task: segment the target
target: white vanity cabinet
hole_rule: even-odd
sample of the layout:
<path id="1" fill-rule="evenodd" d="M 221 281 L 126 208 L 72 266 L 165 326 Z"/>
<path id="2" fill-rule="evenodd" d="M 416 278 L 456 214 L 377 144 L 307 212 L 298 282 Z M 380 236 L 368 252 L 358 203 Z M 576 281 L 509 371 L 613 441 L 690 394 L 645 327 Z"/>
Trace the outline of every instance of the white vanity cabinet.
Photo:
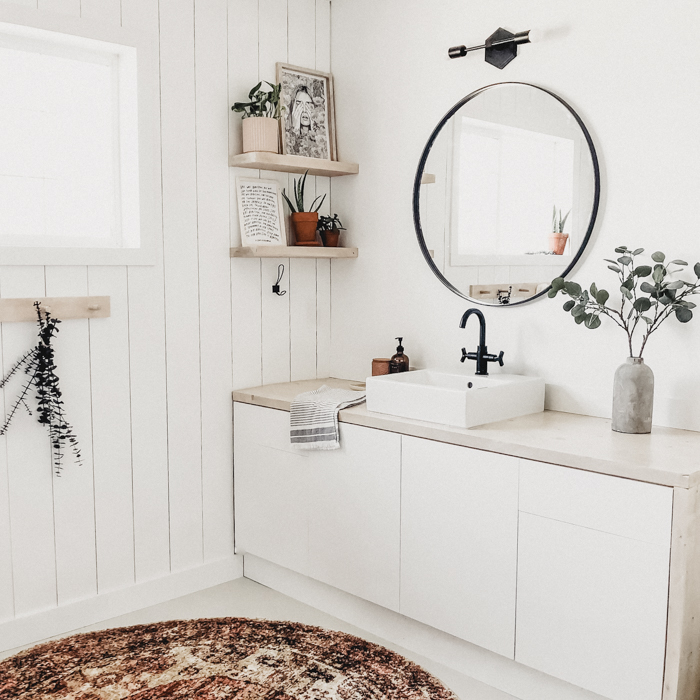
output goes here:
<path id="1" fill-rule="evenodd" d="M 236 546 L 238 552 L 252 554 L 393 610 L 399 607 L 400 535 L 400 435 L 351 425 L 341 425 L 341 449 L 330 451 L 304 451 L 291 446 L 289 439 L 289 412 L 236 403 L 234 409 L 234 458 Z"/>
<path id="2" fill-rule="evenodd" d="M 693 467 L 700 450 L 700 434 L 659 428 L 650 436 L 613 435 L 606 420 L 551 412 L 468 430 L 438 426 L 369 412 L 361 405 L 341 413 L 341 450 L 322 452 L 301 452 L 289 444 L 289 397 L 317 387 L 318 383 L 302 382 L 238 392 L 234 412 L 236 549 L 325 583 L 500 655 L 499 663 L 512 663 L 513 674 L 526 665 L 611 700 L 699 700 L 700 688 L 700 468 Z"/>
<path id="3" fill-rule="evenodd" d="M 514 656 L 518 517 L 518 458 L 405 436 L 402 441 L 401 574 L 401 613 L 510 658 Z"/>
<path id="4" fill-rule="evenodd" d="M 521 460 L 519 511 L 516 661 L 615 700 L 660 700 L 662 693 L 666 639 L 673 488 L 561 467 Z"/>

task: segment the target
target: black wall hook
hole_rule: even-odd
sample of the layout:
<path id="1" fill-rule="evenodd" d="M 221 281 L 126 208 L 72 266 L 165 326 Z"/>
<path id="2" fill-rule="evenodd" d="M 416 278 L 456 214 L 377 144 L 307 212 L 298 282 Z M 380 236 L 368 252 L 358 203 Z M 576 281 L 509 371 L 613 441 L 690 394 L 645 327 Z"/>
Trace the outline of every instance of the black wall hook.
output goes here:
<path id="1" fill-rule="evenodd" d="M 279 296 L 283 296 L 287 293 L 286 290 L 280 292 L 280 283 L 284 274 L 284 264 L 280 263 L 278 267 L 278 277 L 276 283 L 272 287 L 272 291 Z"/>

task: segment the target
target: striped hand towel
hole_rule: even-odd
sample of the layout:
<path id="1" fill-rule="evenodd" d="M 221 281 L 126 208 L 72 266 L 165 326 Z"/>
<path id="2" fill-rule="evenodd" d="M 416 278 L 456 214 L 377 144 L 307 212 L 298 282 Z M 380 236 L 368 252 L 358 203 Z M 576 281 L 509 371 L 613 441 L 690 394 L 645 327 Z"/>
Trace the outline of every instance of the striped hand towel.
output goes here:
<path id="1" fill-rule="evenodd" d="M 319 389 L 301 394 L 295 397 L 291 405 L 290 418 L 290 433 L 291 443 L 301 449 L 314 450 L 331 450 L 340 448 L 339 437 L 338 412 L 342 409 L 365 402 L 367 393 L 344 389 L 332 388 L 324 384 Z"/>

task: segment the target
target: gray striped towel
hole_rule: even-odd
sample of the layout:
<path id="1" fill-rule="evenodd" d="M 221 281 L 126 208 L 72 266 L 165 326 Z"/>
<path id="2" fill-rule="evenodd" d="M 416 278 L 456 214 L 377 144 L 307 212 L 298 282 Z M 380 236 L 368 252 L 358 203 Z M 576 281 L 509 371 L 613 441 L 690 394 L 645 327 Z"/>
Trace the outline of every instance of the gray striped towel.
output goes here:
<path id="1" fill-rule="evenodd" d="M 324 384 L 319 389 L 301 394 L 295 397 L 291 404 L 290 419 L 290 435 L 291 443 L 301 449 L 314 450 L 331 450 L 340 448 L 339 435 L 338 414 L 339 410 L 364 402 L 367 393 L 344 389 L 332 388 Z"/>

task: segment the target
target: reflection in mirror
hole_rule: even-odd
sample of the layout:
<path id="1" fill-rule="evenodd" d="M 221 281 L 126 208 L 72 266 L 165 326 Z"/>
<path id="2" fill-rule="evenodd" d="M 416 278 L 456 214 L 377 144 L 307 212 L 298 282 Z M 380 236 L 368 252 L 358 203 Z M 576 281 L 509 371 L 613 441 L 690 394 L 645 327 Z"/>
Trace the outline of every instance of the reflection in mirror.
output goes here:
<path id="1" fill-rule="evenodd" d="M 426 147 L 416 180 L 413 211 L 418 235 L 430 265 L 446 285 L 461 296 L 487 304 L 517 304 L 544 293 L 553 278 L 566 273 L 578 259 L 590 235 L 597 211 L 599 191 L 598 165 L 590 137 L 576 114 L 555 95 L 534 86 L 518 83 L 504 83 L 477 90 L 455 106 L 441 122 Z"/>

